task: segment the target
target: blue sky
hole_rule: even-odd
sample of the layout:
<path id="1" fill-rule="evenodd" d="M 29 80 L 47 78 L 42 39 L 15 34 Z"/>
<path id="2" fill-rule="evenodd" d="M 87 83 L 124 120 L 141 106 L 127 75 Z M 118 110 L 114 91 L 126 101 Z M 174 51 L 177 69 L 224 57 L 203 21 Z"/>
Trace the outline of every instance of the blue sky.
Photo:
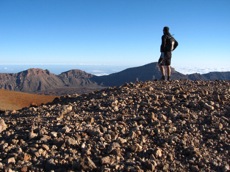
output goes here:
<path id="1" fill-rule="evenodd" d="M 215 70 L 226 70 L 230 69 L 229 51 L 230 29 L 230 0 L 0 0 L 0 65 L 7 65 L 11 64 L 18 65 L 26 64 L 33 65 L 52 65 L 56 64 L 75 65 L 130 66 L 138 66 L 157 61 L 160 54 L 159 49 L 161 42 L 162 30 L 164 26 L 169 26 L 171 34 L 178 40 L 179 44 L 178 48 L 173 52 L 172 67 L 189 72 L 191 70 L 199 72 L 200 68 Z"/>

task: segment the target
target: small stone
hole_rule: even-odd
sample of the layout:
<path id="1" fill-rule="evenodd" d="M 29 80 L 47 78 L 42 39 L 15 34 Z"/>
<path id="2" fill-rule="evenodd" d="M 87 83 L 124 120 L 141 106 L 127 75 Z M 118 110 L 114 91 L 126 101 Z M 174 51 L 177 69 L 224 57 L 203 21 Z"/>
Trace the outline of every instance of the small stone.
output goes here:
<path id="1" fill-rule="evenodd" d="M 34 133 L 33 130 L 29 133 L 29 139 L 32 139 L 38 136 L 38 134 Z"/>
<path id="2" fill-rule="evenodd" d="M 90 157 L 85 157 L 87 158 L 83 158 L 81 161 L 81 164 L 82 168 L 86 170 L 90 170 L 90 171 L 97 168 L 97 167 L 93 161 L 92 161 Z"/>
<path id="3" fill-rule="evenodd" d="M 77 141 L 75 139 L 71 138 L 70 137 L 67 141 L 69 145 L 76 145 L 77 143 Z"/>
<path id="4" fill-rule="evenodd" d="M 147 169 L 151 171 L 155 171 L 156 165 L 157 165 L 155 161 L 153 162 L 147 161 L 145 165 Z"/>
<path id="5" fill-rule="evenodd" d="M 56 132 L 51 132 L 51 137 L 52 135 L 55 139 L 56 138 L 58 133 Z"/>
<path id="6" fill-rule="evenodd" d="M 92 124 L 95 122 L 95 119 L 92 117 L 89 118 L 89 123 Z"/>
<path id="7" fill-rule="evenodd" d="M 204 103 L 204 107 L 208 110 L 214 110 L 214 107 L 206 103 Z"/>
<path id="8" fill-rule="evenodd" d="M 142 146 L 137 143 L 134 145 L 133 144 L 131 148 L 133 152 L 138 152 L 142 151 Z"/>
<path id="9" fill-rule="evenodd" d="M 30 161 L 31 157 L 29 154 L 25 153 L 24 156 L 24 161 L 27 161 L 25 162 Z"/>
<path id="10" fill-rule="evenodd" d="M 48 133 L 45 128 L 44 126 L 43 128 L 39 130 L 39 136 L 44 136 L 42 135 L 48 134 Z"/>
<path id="11" fill-rule="evenodd" d="M 17 111 L 15 110 L 14 109 L 11 113 L 12 115 L 17 114 Z"/>
<path id="12" fill-rule="evenodd" d="M 154 89 L 154 88 L 150 86 L 149 88 L 148 86 L 148 91 L 153 91 Z"/>
<path id="13" fill-rule="evenodd" d="M 44 144 L 41 146 L 46 150 L 48 151 L 49 150 L 49 146 Z"/>
<path id="14" fill-rule="evenodd" d="M 93 161 L 92 161 L 90 157 L 87 157 L 89 164 L 90 169 L 96 169 L 97 167 Z"/>
<path id="15" fill-rule="evenodd" d="M 9 144 L 8 143 L 4 143 L 2 146 L 2 149 L 6 149 L 7 148 Z"/>
<path id="16" fill-rule="evenodd" d="M 86 149 L 85 153 L 88 155 L 91 155 L 91 147 L 87 148 L 89 149 Z"/>
<path id="17" fill-rule="evenodd" d="M 21 172 L 27 172 L 28 170 L 28 168 L 29 167 L 25 166 L 21 168 Z"/>
<path id="18" fill-rule="evenodd" d="M 230 171 L 230 167 L 229 164 L 226 164 L 223 169 L 224 169 L 224 172 L 229 172 Z"/>
<path id="19" fill-rule="evenodd" d="M 59 120 L 62 120 L 66 114 L 70 113 L 73 109 L 74 108 L 70 105 L 66 105 L 64 107 L 63 105 L 61 112 L 60 110 L 59 116 L 55 119 Z"/>
<path id="20" fill-rule="evenodd" d="M 50 141 L 50 136 L 46 135 L 43 135 L 41 139 L 40 140 L 44 142 L 48 142 L 49 139 Z"/>
<path id="21" fill-rule="evenodd" d="M 127 139 L 124 139 L 120 137 L 119 136 L 118 141 L 122 144 L 123 144 L 127 142 Z"/>
<path id="22" fill-rule="evenodd" d="M 119 143 L 115 142 L 114 142 L 110 145 L 109 149 L 109 153 L 113 151 L 113 150 L 121 147 Z"/>
<path id="23" fill-rule="evenodd" d="M 81 146 L 82 149 L 85 149 L 86 148 L 86 144 L 84 142 Z"/>
<path id="24" fill-rule="evenodd" d="M 48 112 L 44 115 L 47 117 L 51 116 L 50 115 L 50 113 Z"/>
<path id="25" fill-rule="evenodd" d="M 169 97 L 168 95 L 168 100 L 174 102 L 175 100 L 175 96 L 174 95 L 170 95 Z"/>
<path id="26" fill-rule="evenodd" d="M 7 125 L 6 125 L 4 120 L 2 119 L 0 119 L 0 133 L 5 130 L 7 129 Z"/>
<path id="27" fill-rule="evenodd" d="M 62 128 L 62 131 L 65 133 L 69 133 L 71 130 L 72 129 L 67 126 L 66 126 Z"/>
<path id="28" fill-rule="evenodd" d="M 14 171 L 10 168 L 6 171 L 9 172 L 16 172 Z"/>
<path id="29" fill-rule="evenodd" d="M 8 164 L 12 163 L 13 164 L 17 163 L 16 162 L 14 157 L 12 157 L 8 159 L 7 162 Z"/>
<path id="30" fill-rule="evenodd" d="M 158 157 L 162 157 L 162 150 L 159 148 L 158 147 L 155 153 L 155 156 Z"/>
<path id="31" fill-rule="evenodd" d="M 101 163 L 104 164 L 110 164 L 111 162 L 111 158 L 109 156 L 105 156 L 107 157 L 103 157 L 101 160 Z"/>
<path id="32" fill-rule="evenodd" d="M 159 95 L 154 95 L 152 96 L 153 100 L 158 100 L 159 99 Z"/>
<path id="33" fill-rule="evenodd" d="M 151 118 L 153 121 L 157 121 L 158 120 L 155 114 L 156 113 L 151 113 Z"/>
<path id="34" fill-rule="evenodd" d="M 163 169 L 163 171 L 169 171 L 169 164 L 164 164 Z"/>
<path id="35" fill-rule="evenodd" d="M 223 128 L 223 124 L 221 122 L 219 125 L 219 130 L 222 130 Z"/>
<path id="36" fill-rule="evenodd" d="M 199 172 L 199 169 L 197 165 L 193 165 L 191 168 L 191 171 L 194 172 Z"/>
<path id="37" fill-rule="evenodd" d="M 119 111 L 119 110 L 118 106 L 115 106 L 114 109 L 114 111 L 117 111 L 115 112 Z"/>

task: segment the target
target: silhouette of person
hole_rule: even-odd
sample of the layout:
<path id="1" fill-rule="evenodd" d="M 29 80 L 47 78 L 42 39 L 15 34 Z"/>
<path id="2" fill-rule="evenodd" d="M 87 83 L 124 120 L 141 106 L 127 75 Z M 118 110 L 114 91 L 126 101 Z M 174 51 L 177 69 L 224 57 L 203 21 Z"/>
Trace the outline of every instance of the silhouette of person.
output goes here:
<path id="1" fill-rule="evenodd" d="M 159 61 L 158 59 L 158 64 L 160 68 L 161 73 L 162 75 L 161 80 L 165 80 L 166 78 L 166 73 L 165 68 L 166 66 L 167 74 L 167 80 L 170 80 L 171 74 L 171 69 L 170 64 L 171 66 L 172 51 L 168 50 L 166 46 L 166 42 L 168 37 L 171 37 L 171 35 L 169 31 L 169 27 L 165 26 L 163 29 L 163 36 L 161 37 L 162 41 L 160 48 L 161 55 L 160 56 Z"/>

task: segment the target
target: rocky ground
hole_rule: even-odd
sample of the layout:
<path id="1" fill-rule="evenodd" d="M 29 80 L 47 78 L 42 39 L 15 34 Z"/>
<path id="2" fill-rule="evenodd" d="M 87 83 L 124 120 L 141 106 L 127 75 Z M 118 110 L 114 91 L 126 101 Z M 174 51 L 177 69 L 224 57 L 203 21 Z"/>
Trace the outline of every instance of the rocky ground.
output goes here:
<path id="1" fill-rule="evenodd" d="M 79 96 L 73 95 L 61 97 L 50 104 L 34 107 L 26 108 L 19 111 L 10 111 L 0 115 L 0 171 L 96 171 L 191 171 L 196 172 L 205 171 L 215 171 L 226 172 L 230 170 L 229 164 L 230 136 L 229 118 L 230 114 L 230 81 L 181 81 L 175 80 L 169 82 L 155 81 L 132 83 L 126 84 L 120 87 L 114 87 Z"/>

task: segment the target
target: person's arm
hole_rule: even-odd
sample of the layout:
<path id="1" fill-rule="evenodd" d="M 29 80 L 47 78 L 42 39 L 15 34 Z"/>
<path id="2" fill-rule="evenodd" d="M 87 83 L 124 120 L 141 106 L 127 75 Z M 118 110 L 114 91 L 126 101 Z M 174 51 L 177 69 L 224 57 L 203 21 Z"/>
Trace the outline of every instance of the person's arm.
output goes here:
<path id="1" fill-rule="evenodd" d="M 162 38 L 161 48 L 161 52 L 165 52 L 166 48 L 166 36 L 163 35 Z"/>

